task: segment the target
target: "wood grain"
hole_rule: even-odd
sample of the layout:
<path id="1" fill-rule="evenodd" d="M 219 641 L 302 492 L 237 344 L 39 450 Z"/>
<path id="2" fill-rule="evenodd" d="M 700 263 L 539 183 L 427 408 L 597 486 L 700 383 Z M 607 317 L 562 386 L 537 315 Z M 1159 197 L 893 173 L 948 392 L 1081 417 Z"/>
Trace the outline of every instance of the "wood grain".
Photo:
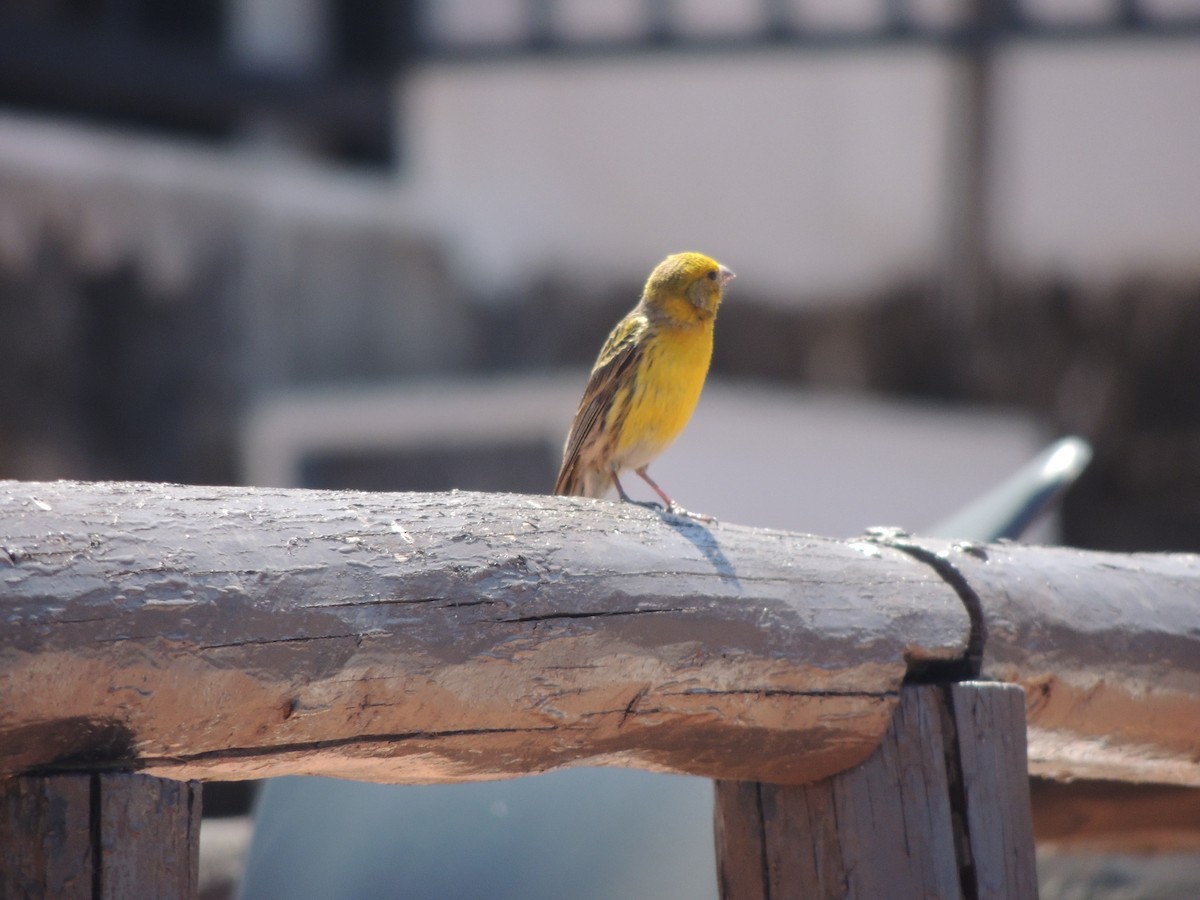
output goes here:
<path id="1" fill-rule="evenodd" d="M 51 777 L 28 777 L 0 780 L 0 847 L 4 856 L 0 868 L 0 898 L 33 898 L 52 897 L 64 900 L 82 900 L 93 897 L 94 852 L 89 827 L 93 777 L 86 775 L 62 775 Z"/>
<path id="2" fill-rule="evenodd" d="M 794 786 L 718 781 L 715 812 L 719 884 L 722 900 L 779 900 L 785 898 L 848 898 L 903 900 L 970 898 L 1029 900 L 1037 896 L 1034 850 L 1029 825 L 1028 778 L 1018 765 L 1024 716 L 1020 690 L 1012 686 L 972 683 L 954 686 L 953 693 L 937 686 L 906 687 L 891 727 L 878 749 L 861 765 L 813 784 Z"/>
<path id="3" fill-rule="evenodd" d="M 101 898 L 144 897 L 171 898 L 195 897 L 198 888 L 199 840 L 201 813 L 201 786 L 195 782 L 183 782 L 124 773 L 94 775 L 98 783 L 99 809 L 92 812 L 99 822 L 97 834 L 99 869 L 96 881 Z"/>
<path id="4" fill-rule="evenodd" d="M 1004 544 L 983 547 L 913 539 L 953 567 L 969 587 L 986 627 L 981 675 L 986 678 L 1019 684 L 1026 690 L 1029 768 L 1032 774 L 1051 777 L 1200 786 L 1200 580 L 1200 556 L 1188 554 L 1116 554 Z"/>
<path id="5" fill-rule="evenodd" d="M 196 895 L 201 807 L 200 785 L 131 774 L 25 776 L 0 780 L 0 848 L 4 848 L 0 872 L 0 897 L 99 900 L 133 897 L 187 898 Z"/>
<path id="6" fill-rule="evenodd" d="M 1200 791 L 1193 788 L 1165 785 L 1086 781 L 1061 782 L 1037 778 L 1030 781 L 1034 831 L 1038 844 L 1083 852 L 1148 854 L 1157 852 L 1200 853 Z"/>
<path id="7" fill-rule="evenodd" d="M 813 784 L 796 786 L 719 781 L 715 814 L 719 876 L 722 900 L 779 900 L 783 898 L 953 898 L 961 896 L 943 752 L 938 689 L 931 687 L 906 688 L 891 727 L 877 751 L 858 767 Z M 762 861 L 741 855 L 757 848 Z M 745 801 L 757 796 L 759 815 Z"/>
<path id="8" fill-rule="evenodd" d="M 964 809 L 966 842 L 969 847 L 975 897 L 979 900 L 1012 900 L 1037 897 L 1038 892 L 1025 743 L 1024 692 L 1009 685 L 974 682 L 952 685 L 948 688 L 955 731 L 954 741 Z"/>
<path id="9" fill-rule="evenodd" d="M 769 791 L 773 788 L 757 781 L 715 781 L 714 827 L 719 895 L 724 900 L 755 900 L 769 896 L 772 879 L 768 869 L 762 793 L 764 789 Z"/>

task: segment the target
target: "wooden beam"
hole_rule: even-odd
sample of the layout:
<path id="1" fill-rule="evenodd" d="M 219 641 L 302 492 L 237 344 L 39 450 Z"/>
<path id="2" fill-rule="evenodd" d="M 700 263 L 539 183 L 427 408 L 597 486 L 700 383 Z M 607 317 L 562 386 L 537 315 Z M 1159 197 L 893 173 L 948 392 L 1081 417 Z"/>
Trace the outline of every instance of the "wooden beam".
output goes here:
<path id="1" fill-rule="evenodd" d="M 1105 780 L 1200 786 L 1200 593 L 1200 556 L 1185 554 L 1137 554 L 1091 553 L 1005 543 L 986 547 L 914 538 L 890 542 L 949 568 L 984 628 L 981 674 L 986 678 L 1019 684 L 1026 690 L 1030 773 L 1051 778 Z"/>
<path id="2" fill-rule="evenodd" d="M 964 839 L 970 854 L 963 862 L 970 870 L 961 872 L 965 897 L 981 900 L 1038 897 L 1027 762 L 1024 692 L 1016 686 L 976 682 L 950 685 L 944 691 L 949 700 L 942 712 L 949 738 L 946 768 L 951 777 L 952 808 L 963 820 L 956 823 L 956 835 Z"/>
<path id="3" fill-rule="evenodd" d="M 1013 686 L 973 683 L 950 687 L 918 686 L 906 688 L 892 725 L 878 750 L 858 767 L 804 787 L 718 780 L 715 812 L 719 887 L 722 900 L 761 900 L 808 897 L 892 898 L 896 900 L 971 898 L 1036 898 L 1037 890 L 1033 841 L 1029 823 L 1028 780 L 1024 773 L 1022 692 Z"/>
<path id="4" fill-rule="evenodd" d="M 475 494 L 388 494 L 106 484 L 0 482 L 0 774 L 120 768 L 179 778 L 232 779 L 305 772 L 398 783 L 471 780 L 532 773 L 574 764 L 624 765 L 724 778 L 799 784 L 828 776 L 860 762 L 880 743 L 903 681 L 955 681 L 975 672 L 1026 688 L 1031 771 L 1041 775 L 1200 785 L 1200 559 L 1191 555 L 1086 553 L 1067 549 L 937 542 L 888 533 L 850 542 L 721 524 L 710 527 L 633 506 L 570 498 Z"/>
<path id="5" fill-rule="evenodd" d="M 4 861 L 0 868 L 0 897 L 50 897 L 74 900 L 132 897 L 182 898 L 196 896 L 201 808 L 201 785 L 133 774 L 111 773 L 84 775 L 25 776 L 0 781 L 0 847 L 4 847 Z"/>
<path id="6" fill-rule="evenodd" d="M 957 595 L 934 570 L 905 553 L 869 544 L 677 519 L 632 505 L 543 496 L 324 492 L 115 484 L 0 484 L 0 613 L 0 773 L 129 769 L 180 779 L 234 779 L 305 773 L 394 782 L 478 781 L 588 763 L 795 783 L 826 776 L 866 757 L 881 740 L 909 670 L 962 657 L 970 626 Z"/>
<path id="7" fill-rule="evenodd" d="M 1200 852 L 1200 789 L 1165 785 L 1086 781 L 1058 782 L 1035 777 L 1031 784 L 1034 832 L 1039 844 L 1081 852 L 1120 853 Z"/>

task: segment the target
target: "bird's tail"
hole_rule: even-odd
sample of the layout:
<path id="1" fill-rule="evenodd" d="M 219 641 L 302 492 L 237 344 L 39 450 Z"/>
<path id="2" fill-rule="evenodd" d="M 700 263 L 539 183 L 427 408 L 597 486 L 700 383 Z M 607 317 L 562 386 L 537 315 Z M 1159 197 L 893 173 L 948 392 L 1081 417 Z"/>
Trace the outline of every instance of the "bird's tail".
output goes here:
<path id="1" fill-rule="evenodd" d="M 556 481 L 554 491 L 555 495 L 588 497 L 601 499 L 607 496 L 613 487 L 612 480 L 608 473 L 594 469 L 583 468 L 576 464 L 564 465 Z"/>

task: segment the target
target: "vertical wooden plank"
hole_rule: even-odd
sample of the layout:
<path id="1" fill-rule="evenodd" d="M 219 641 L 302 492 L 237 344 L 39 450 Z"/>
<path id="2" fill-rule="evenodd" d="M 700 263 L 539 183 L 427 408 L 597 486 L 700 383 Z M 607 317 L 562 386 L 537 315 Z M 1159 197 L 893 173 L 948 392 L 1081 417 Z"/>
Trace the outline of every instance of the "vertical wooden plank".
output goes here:
<path id="1" fill-rule="evenodd" d="M 811 785 L 792 787 L 764 784 L 758 785 L 764 812 L 764 871 L 767 876 L 767 897 L 792 896 L 786 889 L 794 885 L 820 885 L 839 880 L 846 864 L 841 843 L 838 839 L 835 783 L 827 779 Z M 811 836 L 808 845 L 796 845 L 793 838 L 797 833 Z"/>
<path id="2" fill-rule="evenodd" d="M 905 687 L 891 726 L 878 750 L 862 765 L 821 782 L 802 786 L 717 782 L 716 829 L 720 891 L 724 900 L 780 900 L 784 898 L 970 898 L 974 900 L 1031 900 L 1038 897 L 1025 743 L 1024 692 L 1019 686 L 985 683 Z"/>
<path id="3" fill-rule="evenodd" d="M 0 898 L 62 898 L 66 900 L 86 900 L 93 897 L 93 861 L 90 823 L 91 777 L 87 775 L 61 775 L 50 777 L 25 776 L 0 781 Z"/>
<path id="4" fill-rule="evenodd" d="M 885 741 L 865 766 L 834 779 L 840 792 L 852 794 L 855 802 L 838 805 L 838 822 L 846 818 L 844 810 L 868 810 L 867 829 L 858 825 L 858 835 L 847 839 L 855 853 L 848 859 L 861 886 L 858 897 L 893 896 L 895 883 L 905 884 L 912 897 L 958 897 L 960 888 L 944 754 L 937 752 L 943 741 L 941 707 L 943 701 L 934 687 L 922 686 L 905 689 Z"/>
<path id="5" fill-rule="evenodd" d="M 202 787 L 197 783 L 178 782 L 138 775 L 120 774 L 24 776 L 0 782 L 0 898 L 63 898 L 67 900 L 116 900 L 133 897 L 149 897 L 173 900 L 196 896 Z"/>
<path id="6" fill-rule="evenodd" d="M 714 823 L 719 894 L 725 900 L 756 900 L 768 894 L 763 824 L 763 812 L 760 792 L 763 787 L 762 783 L 718 780 L 715 784 L 716 797 Z"/>
<path id="7" fill-rule="evenodd" d="M 950 685 L 958 756 L 965 806 L 966 829 L 976 895 L 981 900 L 1022 900 L 1038 896 L 1026 745 L 1024 689 L 1016 685 L 976 682 Z"/>
<path id="8" fill-rule="evenodd" d="M 780 900 L 784 898 L 959 898 L 961 891 L 945 765 L 941 710 L 945 700 L 938 687 L 905 688 L 891 726 L 880 747 L 868 760 L 852 770 L 810 785 L 795 786 L 726 782 L 717 783 L 716 827 L 719 877 L 724 900 Z M 763 857 L 760 862 L 735 856 L 757 852 Z M 758 795 L 758 817 L 749 798 Z"/>
<path id="9" fill-rule="evenodd" d="M 99 780 L 99 897 L 105 900 L 128 897 L 189 898 L 196 897 L 198 886 L 199 842 L 201 807 L 201 785 L 197 782 L 179 782 L 133 774 L 107 774 L 96 776 Z"/>

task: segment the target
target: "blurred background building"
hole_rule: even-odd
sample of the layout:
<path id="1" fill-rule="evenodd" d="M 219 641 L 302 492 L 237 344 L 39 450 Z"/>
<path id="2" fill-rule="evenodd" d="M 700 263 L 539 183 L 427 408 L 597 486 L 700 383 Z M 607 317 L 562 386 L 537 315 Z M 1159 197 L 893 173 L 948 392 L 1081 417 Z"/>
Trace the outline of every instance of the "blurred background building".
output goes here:
<path id="1" fill-rule="evenodd" d="M 393 381 L 440 374 L 585 365 L 650 268 L 666 252 L 699 247 L 740 271 L 733 303 L 722 316 L 714 375 L 1027 409 L 1052 431 L 1075 431 L 1096 442 L 1098 460 L 1067 506 L 1064 534 L 1071 543 L 1127 549 L 1200 546 L 1200 356 L 1193 351 L 1200 334 L 1200 4 L 1194 0 L 459 0 L 295 0 L 195 0 L 8 0 L 0 6 L 0 340 L 0 419 L 0 472 L 14 477 L 107 477 L 231 483 L 245 467 L 238 454 L 242 422 L 261 397 L 300 386 Z"/>
<path id="2" fill-rule="evenodd" d="M 698 248 L 739 272 L 718 325 L 713 386 L 687 436 L 655 472 L 687 504 L 733 520 L 846 535 L 870 524 L 926 525 L 1002 476 L 1046 437 L 1076 432 L 1094 443 L 1096 459 L 1063 508 L 1061 535 L 1068 544 L 1124 550 L 1200 550 L 1200 0 L 189 0 L 0 0 L 0 477 L 132 479 L 399 489 L 548 490 L 582 378 L 609 326 L 631 305 L 647 272 L 667 252 Z"/>

